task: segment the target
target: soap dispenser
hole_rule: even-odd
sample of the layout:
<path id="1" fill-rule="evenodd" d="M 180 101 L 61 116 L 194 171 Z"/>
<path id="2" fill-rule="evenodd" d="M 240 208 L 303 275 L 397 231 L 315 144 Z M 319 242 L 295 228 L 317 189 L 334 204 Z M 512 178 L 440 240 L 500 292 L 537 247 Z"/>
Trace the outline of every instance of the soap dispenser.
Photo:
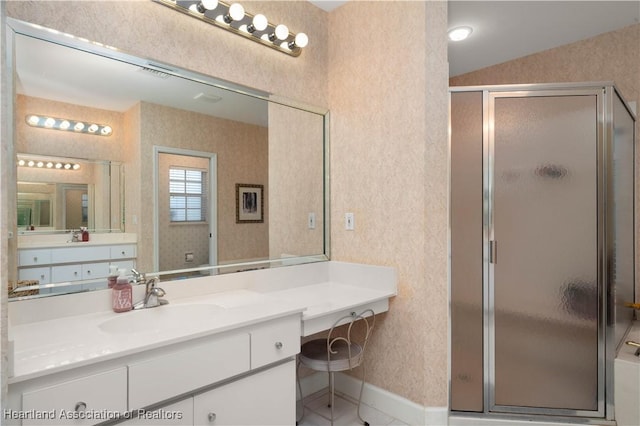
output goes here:
<path id="1" fill-rule="evenodd" d="M 123 312 L 130 311 L 133 305 L 132 300 L 132 287 L 127 276 L 126 277 L 124 268 L 119 270 L 119 275 L 115 284 L 112 289 L 112 308 L 114 312 Z"/>
<path id="2" fill-rule="evenodd" d="M 108 277 L 108 288 L 112 288 L 116 285 L 119 274 L 117 265 L 110 265 L 109 268 L 110 271 Z"/>

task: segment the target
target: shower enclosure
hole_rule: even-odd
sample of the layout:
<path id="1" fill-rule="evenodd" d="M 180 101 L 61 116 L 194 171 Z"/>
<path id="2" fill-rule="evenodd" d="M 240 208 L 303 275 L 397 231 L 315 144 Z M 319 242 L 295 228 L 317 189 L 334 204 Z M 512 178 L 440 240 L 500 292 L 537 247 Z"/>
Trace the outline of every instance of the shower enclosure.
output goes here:
<path id="1" fill-rule="evenodd" d="M 450 405 L 452 412 L 501 416 L 579 417 L 594 423 L 600 420 L 613 420 L 613 360 L 616 348 L 633 318 L 633 311 L 623 305 L 634 300 L 634 116 L 612 83 L 584 83 L 576 84 L 458 87 L 450 88 L 451 124 L 451 350 Z"/>

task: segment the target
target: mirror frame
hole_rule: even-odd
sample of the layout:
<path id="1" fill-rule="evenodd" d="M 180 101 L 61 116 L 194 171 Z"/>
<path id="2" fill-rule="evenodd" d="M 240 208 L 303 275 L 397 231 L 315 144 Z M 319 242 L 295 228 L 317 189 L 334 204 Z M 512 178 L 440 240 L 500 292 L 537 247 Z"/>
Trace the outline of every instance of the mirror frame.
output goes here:
<path id="1" fill-rule="evenodd" d="M 8 91 L 13 101 L 16 97 L 15 70 L 15 35 L 21 35 L 36 38 L 41 40 L 142 67 L 149 68 L 181 78 L 185 78 L 222 89 L 231 91 L 269 102 L 316 114 L 323 117 L 323 195 L 323 252 L 312 255 L 254 261 L 229 263 L 207 267 L 199 267 L 169 271 L 144 271 L 150 274 L 161 276 L 187 272 L 208 271 L 214 274 L 220 269 L 236 268 L 248 270 L 266 267 L 277 267 L 330 260 L 330 171 L 329 166 L 330 150 L 330 113 L 328 109 L 285 98 L 281 96 L 193 71 L 180 68 L 177 66 L 153 59 L 139 57 L 125 52 L 117 48 L 94 42 L 52 29 L 13 18 L 7 16 L 7 69 L 11 76 Z M 13 202 L 12 211 L 17 209 L 17 182 L 15 154 L 15 140 L 16 136 L 15 123 L 16 118 L 13 106 L 7 111 L 8 120 L 12 123 L 9 129 L 9 138 L 11 142 L 9 153 L 13 157 L 12 192 Z M 17 280 L 17 240 L 16 238 L 9 255 L 13 260 L 12 279 Z M 14 218 L 14 235 L 17 235 L 17 222 Z M 152 225 L 157 226 L 155 216 Z M 11 300 L 20 300 L 23 298 L 19 297 Z"/>

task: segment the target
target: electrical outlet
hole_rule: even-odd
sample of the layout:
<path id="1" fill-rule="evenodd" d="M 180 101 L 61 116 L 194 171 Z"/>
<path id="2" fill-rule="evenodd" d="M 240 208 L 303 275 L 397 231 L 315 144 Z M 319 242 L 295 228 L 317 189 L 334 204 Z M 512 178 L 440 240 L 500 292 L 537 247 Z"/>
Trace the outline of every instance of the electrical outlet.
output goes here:
<path id="1" fill-rule="evenodd" d="M 345 229 L 348 230 L 354 230 L 355 226 L 354 221 L 354 214 L 352 213 L 345 213 Z"/>
<path id="2" fill-rule="evenodd" d="M 184 259 L 185 263 L 190 263 L 194 261 L 194 256 L 193 252 L 186 252 L 185 255 Z"/>
<path id="3" fill-rule="evenodd" d="M 315 229 L 316 225 L 316 219 L 315 214 L 314 212 L 310 212 L 308 216 L 308 229 Z"/>

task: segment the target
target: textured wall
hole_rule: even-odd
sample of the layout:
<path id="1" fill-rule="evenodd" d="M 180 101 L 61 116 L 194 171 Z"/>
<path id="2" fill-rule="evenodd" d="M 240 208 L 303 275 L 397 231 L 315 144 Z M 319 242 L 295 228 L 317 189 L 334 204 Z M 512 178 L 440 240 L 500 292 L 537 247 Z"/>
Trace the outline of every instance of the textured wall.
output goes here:
<path id="1" fill-rule="evenodd" d="M 323 253 L 324 233 L 323 209 L 324 195 L 319 189 L 323 187 L 323 132 L 324 128 L 322 116 L 276 104 L 270 102 L 269 109 L 269 250 L 271 258 L 278 258 L 284 255 L 307 255 Z M 316 216 L 315 229 L 308 229 L 308 215 L 313 211 Z"/>
<path id="2" fill-rule="evenodd" d="M 330 85 L 331 129 L 332 259 L 393 266 L 397 268 L 399 281 L 398 296 L 392 301 L 390 310 L 379 319 L 367 360 L 367 382 L 426 406 L 447 406 L 447 320 L 448 128 L 448 73 L 446 37 L 447 17 L 447 2 L 358 2 L 347 3 L 330 14 Z M 355 231 L 344 231 L 344 216 L 347 211 L 355 213 Z M 354 26 L 354 17 L 366 24 Z"/>
<path id="3" fill-rule="evenodd" d="M 166 147 L 186 149 L 203 152 L 215 152 L 217 157 L 218 211 L 218 261 L 265 257 L 268 255 L 269 234 L 268 229 L 268 219 L 263 223 L 235 223 L 235 183 L 262 184 L 268 196 L 268 166 L 267 129 L 260 126 L 216 118 L 148 103 L 141 103 L 140 162 L 128 164 L 128 174 L 138 174 L 141 184 L 141 210 L 137 212 L 127 207 L 127 218 L 137 214 L 142 239 L 153 241 L 153 229 L 152 216 L 145 210 L 145 206 L 153 206 L 153 182 L 151 178 L 153 171 L 152 159 L 154 145 Z M 152 246 L 138 248 L 139 260 L 144 265 L 151 265 Z M 265 219 L 269 213 L 268 205 L 264 205 Z M 144 270 L 152 270 L 150 266 L 145 268 L 140 266 Z"/>
<path id="4" fill-rule="evenodd" d="M 530 83 L 579 82 L 594 81 L 613 81 L 627 102 L 635 101 L 640 107 L 640 23 L 591 38 L 531 55 L 501 64 L 451 78 L 449 83 L 454 86 L 484 85 Z M 640 151 L 637 146 L 640 141 L 640 123 L 636 123 L 636 170 L 640 170 Z M 640 301 L 640 268 L 636 265 L 636 299 Z M 636 209 L 636 222 L 640 221 L 640 209 Z M 640 198 L 636 189 L 636 206 L 640 205 Z M 638 247 L 639 233 L 636 237 L 636 253 L 640 254 Z"/>
<path id="5" fill-rule="evenodd" d="M 230 81 L 315 105 L 327 106 L 327 21 L 325 12 L 305 1 L 257 1 L 243 2 L 248 13 L 264 13 L 271 22 L 285 22 L 292 32 L 304 31 L 309 37 L 309 44 L 297 59 L 265 47 L 186 15 L 171 10 L 163 5 L 146 0 L 124 0 L 118 1 L 11 1 L 6 3 L 6 16 L 38 24 L 119 48 L 126 52 L 145 58 L 155 59 Z"/>

